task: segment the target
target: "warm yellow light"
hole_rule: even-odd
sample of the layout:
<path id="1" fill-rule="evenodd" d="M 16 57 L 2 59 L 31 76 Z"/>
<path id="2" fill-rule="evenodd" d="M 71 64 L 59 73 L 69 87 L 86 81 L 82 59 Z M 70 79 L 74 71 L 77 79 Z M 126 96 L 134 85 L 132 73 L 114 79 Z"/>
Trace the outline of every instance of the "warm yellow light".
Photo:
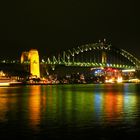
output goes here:
<path id="1" fill-rule="evenodd" d="M 29 53 L 28 57 L 30 61 L 30 72 L 33 76 L 40 77 L 40 70 L 39 59 L 39 55 L 37 50 L 35 49 L 33 49 L 29 51 Z"/>
<path id="2" fill-rule="evenodd" d="M 5 76 L 6 74 L 2 71 L 0 71 L 0 76 Z"/>
<path id="3" fill-rule="evenodd" d="M 10 86 L 10 83 L 6 82 L 4 83 L 0 83 L 0 86 Z"/>
<path id="4" fill-rule="evenodd" d="M 135 69 L 125 69 L 127 70 L 122 70 L 122 72 L 135 72 Z"/>
<path id="5" fill-rule="evenodd" d="M 36 49 L 32 49 L 28 52 L 23 52 L 21 56 L 21 63 L 23 63 L 27 61 L 31 62 L 30 63 L 30 72 L 34 78 L 35 77 L 40 78 L 40 69 L 39 56 L 38 51 Z"/>
<path id="6" fill-rule="evenodd" d="M 118 77 L 117 81 L 118 83 L 122 83 L 122 77 Z"/>
<path id="7" fill-rule="evenodd" d="M 107 83 L 113 83 L 113 78 L 110 79 L 104 81 Z"/>
<path id="8" fill-rule="evenodd" d="M 23 62 L 28 60 L 28 52 L 22 52 L 21 57 L 21 63 L 25 63 Z"/>

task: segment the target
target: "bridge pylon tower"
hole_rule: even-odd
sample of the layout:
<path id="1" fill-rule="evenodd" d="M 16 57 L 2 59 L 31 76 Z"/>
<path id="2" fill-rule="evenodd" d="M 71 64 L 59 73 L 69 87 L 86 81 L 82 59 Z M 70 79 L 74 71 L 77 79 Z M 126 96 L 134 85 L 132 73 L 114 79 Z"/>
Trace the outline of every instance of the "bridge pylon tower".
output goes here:
<path id="1" fill-rule="evenodd" d="M 28 52 L 23 52 L 21 56 L 21 63 L 25 63 L 23 64 L 28 63 L 29 63 L 30 67 L 30 72 L 32 75 L 37 77 L 40 78 L 40 69 L 39 56 L 38 51 L 36 49 L 32 49 Z"/>
<path id="2" fill-rule="evenodd" d="M 105 64 L 107 63 L 107 56 L 105 51 L 102 51 L 102 63 Z"/>

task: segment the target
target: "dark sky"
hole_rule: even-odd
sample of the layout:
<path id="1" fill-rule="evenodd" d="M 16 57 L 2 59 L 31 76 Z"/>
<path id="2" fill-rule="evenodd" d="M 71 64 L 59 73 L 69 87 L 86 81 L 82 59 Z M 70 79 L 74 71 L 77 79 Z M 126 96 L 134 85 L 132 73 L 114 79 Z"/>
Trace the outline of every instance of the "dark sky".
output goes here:
<path id="1" fill-rule="evenodd" d="M 96 43 L 100 39 L 106 38 L 111 44 L 119 48 L 122 48 L 127 50 L 139 58 L 140 58 L 140 13 L 140 8 L 139 4 L 135 2 L 135 0 L 75 0 L 8 0 L 10 1 L 5 1 L 0 4 L 0 52 L 1 58 L 15 58 L 19 59 L 22 51 L 27 51 L 32 48 L 36 48 L 39 52 L 41 57 L 46 57 L 59 52 L 82 45 L 88 43 Z"/>

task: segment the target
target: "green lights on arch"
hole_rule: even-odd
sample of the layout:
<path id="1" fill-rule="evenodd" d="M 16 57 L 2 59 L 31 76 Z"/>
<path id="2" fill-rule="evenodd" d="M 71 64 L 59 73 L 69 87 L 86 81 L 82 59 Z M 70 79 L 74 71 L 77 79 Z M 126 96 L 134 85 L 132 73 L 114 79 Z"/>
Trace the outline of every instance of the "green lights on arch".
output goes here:
<path id="1" fill-rule="evenodd" d="M 140 62 L 138 59 L 128 52 L 122 49 L 114 48 L 112 45 L 108 44 L 102 44 L 105 42 L 98 42 L 100 43 L 87 44 L 76 47 L 78 48 L 73 48 L 73 49 L 62 52 L 60 56 L 60 54 L 56 57 L 57 56 L 53 56 L 50 60 L 50 57 L 48 60 L 50 61 L 45 62 L 48 64 L 62 65 L 69 66 L 89 67 L 97 67 L 99 66 L 104 67 L 108 67 L 125 68 L 129 68 L 136 67 L 140 66 Z M 99 52 L 103 52 L 110 53 L 111 51 L 115 52 L 115 53 L 117 57 L 120 56 L 127 60 L 127 61 L 122 62 L 122 60 L 119 60 L 119 62 L 115 60 L 112 61 L 110 57 L 109 61 L 112 63 L 107 63 L 108 60 L 107 59 L 103 59 L 106 61 L 102 61 L 102 58 L 99 58 L 98 53 Z M 118 59 L 120 58 L 116 58 L 114 59 Z M 130 64 L 127 63 L 131 62 L 130 63 Z M 97 50 L 97 54 L 96 52 Z M 84 55 L 85 53 L 86 55 Z M 108 55 L 107 53 L 106 55 Z M 116 63 L 114 62 L 116 61 Z M 86 57 L 87 56 L 87 59 Z"/>

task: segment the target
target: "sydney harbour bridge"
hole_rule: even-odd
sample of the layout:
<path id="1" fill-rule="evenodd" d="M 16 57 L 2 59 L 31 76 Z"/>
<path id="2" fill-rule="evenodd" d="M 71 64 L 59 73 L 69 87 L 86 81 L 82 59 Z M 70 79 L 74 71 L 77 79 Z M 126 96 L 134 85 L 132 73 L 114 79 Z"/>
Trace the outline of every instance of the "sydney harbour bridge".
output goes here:
<path id="1" fill-rule="evenodd" d="M 51 58 L 46 58 L 46 60 L 42 60 L 41 65 L 47 66 L 48 71 L 51 70 L 58 75 L 65 75 L 75 73 L 77 72 L 85 75 L 89 75 L 91 79 L 92 75 L 106 78 L 108 81 L 113 78 L 118 80 L 113 80 L 116 81 L 122 79 L 122 78 L 128 81 L 128 80 L 136 78 L 139 74 L 140 63 L 139 59 L 127 51 L 123 49 L 117 48 L 111 45 L 112 44 L 107 44 L 106 41 L 103 42 L 99 41 L 101 42 L 79 46 L 70 50 L 64 51 L 62 53 L 55 56 L 49 57 Z M 134 74 L 130 73 L 132 72 L 136 73 Z M 135 75 L 137 72 L 137 76 Z M 73 76 L 76 77 L 76 75 Z M 125 77 L 129 76 L 128 77 L 128 78 Z"/>
<path id="2" fill-rule="evenodd" d="M 132 68 L 139 69 L 140 63 L 140 61 L 134 56 L 130 53 L 123 49 L 116 48 L 111 45 L 112 44 L 107 44 L 103 42 L 99 42 L 99 43 L 88 44 L 77 47 L 70 50 L 64 51 L 56 56 L 53 56 L 47 59 L 46 61 L 42 60 L 41 64 L 47 64 L 52 66 L 62 65 L 69 66 L 88 67 L 109 67 L 125 69 L 130 69 Z"/>
<path id="3" fill-rule="evenodd" d="M 36 76 L 40 78 L 50 74 L 55 73 L 58 75 L 66 75 L 71 73 L 80 72 L 88 73 L 88 72 L 94 69 L 100 69 L 100 76 L 103 73 L 101 69 L 105 69 L 107 72 L 109 68 L 114 69 L 114 71 L 118 70 L 121 71 L 126 70 L 130 70 L 139 71 L 140 67 L 140 60 L 134 56 L 134 55 L 127 51 L 123 49 L 117 48 L 110 44 L 106 43 L 106 41 L 101 42 L 100 40 L 98 43 L 88 44 L 82 45 L 72 49 L 70 49 L 59 54 L 51 57 L 47 57 L 41 60 L 39 60 L 39 56 L 38 51 L 34 49 L 29 51 L 30 52 L 23 52 L 21 56 L 21 62 L 15 63 L 17 62 L 6 62 L 4 61 L 0 63 L 12 63 L 10 64 L 16 63 L 17 65 L 21 65 L 26 68 L 27 71 Z"/>

